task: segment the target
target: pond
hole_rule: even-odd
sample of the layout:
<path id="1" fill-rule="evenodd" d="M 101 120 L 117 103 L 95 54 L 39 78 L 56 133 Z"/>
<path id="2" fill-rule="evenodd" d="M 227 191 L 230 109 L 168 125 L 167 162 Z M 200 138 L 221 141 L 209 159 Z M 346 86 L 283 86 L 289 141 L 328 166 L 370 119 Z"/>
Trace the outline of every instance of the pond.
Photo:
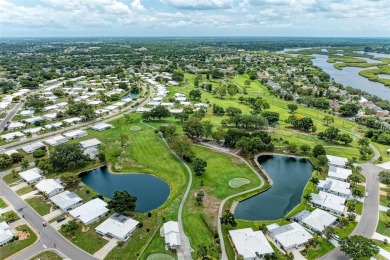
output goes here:
<path id="1" fill-rule="evenodd" d="M 81 174 L 82 181 L 97 192 L 107 198 L 112 198 L 115 191 L 121 191 L 126 190 L 133 196 L 137 197 L 136 207 L 135 211 L 143 213 L 150 211 L 159 207 L 166 201 L 170 193 L 170 188 L 168 184 L 161 179 L 149 174 L 111 174 L 108 170 L 107 166 L 104 166 Z"/>
<path id="2" fill-rule="evenodd" d="M 131 93 L 130 90 L 127 94 L 122 97 L 123 98 L 130 98 L 134 100 L 135 99 L 139 96 L 139 93 Z"/>
<path id="3" fill-rule="evenodd" d="M 386 79 L 390 79 L 390 75 L 388 74 L 378 74 L 377 76 L 380 78 Z"/>
<path id="4" fill-rule="evenodd" d="M 304 188 L 311 177 L 312 173 L 312 166 L 308 159 L 274 155 L 263 155 L 258 157 L 258 161 L 273 181 L 271 188 L 266 191 L 241 202 L 240 201 L 235 210 L 235 216 L 237 219 L 252 220 L 275 220 L 284 216 L 296 206 L 300 203 Z"/>

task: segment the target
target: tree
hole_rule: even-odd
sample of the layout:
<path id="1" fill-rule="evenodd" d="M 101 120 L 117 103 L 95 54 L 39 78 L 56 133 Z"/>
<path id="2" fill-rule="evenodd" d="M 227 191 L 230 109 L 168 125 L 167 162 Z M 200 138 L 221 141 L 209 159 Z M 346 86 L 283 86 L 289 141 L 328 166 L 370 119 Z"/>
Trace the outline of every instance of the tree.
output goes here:
<path id="1" fill-rule="evenodd" d="M 294 113 L 298 108 L 299 107 L 295 104 L 290 103 L 290 104 L 287 105 L 287 106 L 290 111 L 290 113 Z"/>
<path id="2" fill-rule="evenodd" d="M 75 235 L 75 231 L 76 231 L 78 227 L 78 222 L 77 224 L 76 220 L 70 220 L 72 221 L 67 222 L 69 223 L 63 224 L 61 228 L 63 232 L 70 236 L 74 236 Z"/>
<path id="3" fill-rule="evenodd" d="M 313 185 L 312 188 L 312 192 L 314 190 L 314 186 L 318 185 L 319 183 L 319 179 L 316 177 L 312 177 L 310 180 L 310 181 Z"/>
<path id="4" fill-rule="evenodd" d="M 228 93 L 230 97 L 232 97 L 238 93 L 238 88 L 237 86 L 233 84 L 229 84 L 227 87 L 227 93 Z"/>
<path id="5" fill-rule="evenodd" d="M 379 175 L 379 179 L 381 183 L 389 185 L 387 184 L 390 184 L 390 170 L 384 170 L 380 172 Z"/>
<path id="6" fill-rule="evenodd" d="M 190 117 L 187 121 L 183 123 L 183 130 L 186 135 L 192 138 L 196 137 L 198 138 L 203 135 L 204 131 L 203 125 L 200 118 L 195 117 Z"/>
<path id="7" fill-rule="evenodd" d="M 204 160 L 199 158 L 195 158 L 193 161 L 193 164 L 194 172 L 196 175 L 197 176 L 201 176 L 205 173 L 206 169 L 205 169 L 207 166 L 207 162 Z"/>
<path id="8" fill-rule="evenodd" d="M 323 146 L 319 144 L 315 146 L 314 147 L 312 153 L 314 157 L 318 158 L 318 156 L 322 155 L 326 155 L 326 152 Z"/>
<path id="9" fill-rule="evenodd" d="M 238 140 L 236 146 L 241 149 L 241 154 L 245 156 L 252 156 L 260 152 L 264 149 L 265 146 L 262 140 L 258 137 L 246 137 L 244 136 Z"/>
<path id="10" fill-rule="evenodd" d="M 25 158 L 24 157 L 21 161 L 21 167 L 24 171 L 25 170 L 29 167 L 29 163 L 27 159 Z"/>
<path id="11" fill-rule="evenodd" d="M 224 111 L 226 111 L 226 115 L 231 116 L 241 115 L 242 114 L 242 110 L 238 108 L 234 107 L 229 107 Z"/>
<path id="12" fill-rule="evenodd" d="M 172 149 L 179 157 L 184 158 L 190 158 L 193 156 L 192 145 L 192 141 L 186 136 L 175 136 L 170 143 L 170 145 Z"/>
<path id="13" fill-rule="evenodd" d="M 379 247 L 375 245 L 375 244 L 372 240 L 362 236 L 358 235 L 354 235 L 354 236 L 347 237 L 343 239 L 340 241 L 341 251 L 348 255 L 350 258 L 355 259 L 361 259 L 366 258 L 368 259 L 375 255 L 379 253 Z"/>
<path id="14" fill-rule="evenodd" d="M 194 89 L 190 91 L 189 94 L 189 98 L 193 100 L 199 101 L 201 100 L 202 94 L 201 90 L 197 89 Z"/>
<path id="15" fill-rule="evenodd" d="M 13 161 L 13 163 L 21 162 L 24 157 L 22 154 L 18 153 L 13 153 L 12 152 L 11 157 Z"/>
<path id="16" fill-rule="evenodd" d="M 347 103 L 347 104 L 341 106 L 339 110 L 342 116 L 347 117 L 355 116 L 358 112 L 359 110 L 359 106 L 356 104 L 351 103 Z"/>
<path id="17" fill-rule="evenodd" d="M 227 95 L 227 93 L 226 86 L 216 86 L 213 90 L 213 94 L 214 94 L 218 95 L 220 99 L 224 99 L 222 98 Z"/>
<path id="18" fill-rule="evenodd" d="M 358 198 L 363 198 L 364 196 L 363 191 L 360 189 L 356 187 L 355 186 L 352 190 L 352 195 L 354 198 L 355 201 Z"/>
<path id="19" fill-rule="evenodd" d="M 54 170 L 54 171 L 61 172 L 65 171 L 72 170 L 83 167 L 91 160 L 89 156 L 84 154 L 80 148 L 80 144 L 75 143 L 73 144 L 63 144 L 56 146 L 54 151 L 50 155 L 50 162 Z"/>
<path id="20" fill-rule="evenodd" d="M 322 232 L 324 235 L 326 239 L 326 241 L 331 241 L 329 240 L 333 239 L 334 235 L 336 235 L 336 233 L 335 228 L 330 226 L 326 226 Z"/>
<path id="21" fill-rule="evenodd" d="M 345 144 L 346 145 L 352 142 L 353 140 L 353 139 L 349 134 L 345 133 L 344 133 L 339 136 L 339 140 Z"/>
<path id="22" fill-rule="evenodd" d="M 218 127 L 216 131 L 212 133 L 212 137 L 218 142 L 222 141 L 224 138 L 226 133 L 226 129 L 220 126 L 221 127 Z"/>
<path id="23" fill-rule="evenodd" d="M 210 120 L 204 120 L 206 121 L 202 121 L 203 131 L 203 135 L 207 138 L 211 136 L 212 134 L 213 125 Z"/>
<path id="24" fill-rule="evenodd" d="M 113 210 L 117 213 L 121 214 L 127 211 L 133 211 L 136 207 L 136 203 L 137 199 L 138 198 L 131 195 L 126 190 L 124 191 L 115 191 L 113 198 L 108 202 L 108 208 Z"/>
<path id="25" fill-rule="evenodd" d="M 163 137 L 167 139 L 167 140 L 171 140 L 175 135 L 176 137 L 176 126 L 171 124 L 167 125 L 163 125 L 159 127 L 159 131 L 162 133 Z"/>
<path id="26" fill-rule="evenodd" d="M 309 145 L 305 144 L 304 144 L 302 145 L 301 145 L 299 149 L 304 153 L 306 153 L 310 151 L 311 147 Z"/>
<path id="27" fill-rule="evenodd" d="M 369 139 L 367 138 L 361 138 L 357 141 L 360 146 L 368 146 L 370 143 Z"/>
<path id="28" fill-rule="evenodd" d="M 335 122 L 334 121 L 334 117 L 326 115 L 325 115 L 323 119 L 325 122 L 327 126 L 331 123 Z"/>
<path id="29" fill-rule="evenodd" d="M 128 135 L 124 134 L 120 134 L 120 140 L 122 149 L 124 147 L 126 143 L 129 139 Z"/>
<path id="30" fill-rule="evenodd" d="M 320 174 L 324 173 L 323 172 L 323 170 L 321 166 L 319 165 L 314 165 L 312 169 L 313 173 L 315 171 L 317 175 Z"/>
<path id="31" fill-rule="evenodd" d="M 231 210 L 225 210 L 225 212 L 221 218 L 220 217 L 221 224 L 227 225 L 229 224 L 234 227 L 235 226 L 238 224 L 235 222 L 234 214 L 229 211 Z"/>
<path id="32" fill-rule="evenodd" d="M 153 118 L 157 118 L 159 121 L 162 118 L 168 117 L 170 114 L 169 110 L 165 107 L 161 105 L 160 105 L 158 106 L 157 106 L 150 111 L 150 116 Z"/>
<path id="33" fill-rule="evenodd" d="M 5 168 L 9 166 L 13 163 L 13 161 L 12 157 L 6 154 L 0 154 L 0 168 Z"/>
<path id="34" fill-rule="evenodd" d="M 67 173 L 60 175 L 60 179 L 63 184 L 68 188 L 75 187 L 80 183 L 80 179 L 78 175 L 74 173 Z"/>
<path id="35" fill-rule="evenodd" d="M 327 157 L 325 156 L 327 155 L 320 155 L 317 157 L 319 165 L 324 166 L 326 166 L 328 162 L 329 162 Z"/>
<path id="36" fill-rule="evenodd" d="M 131 123 L 132 122 L 132 118 L 130 113 L 126 114 L 123 115 L 125 119 L 125 123 Z"/>

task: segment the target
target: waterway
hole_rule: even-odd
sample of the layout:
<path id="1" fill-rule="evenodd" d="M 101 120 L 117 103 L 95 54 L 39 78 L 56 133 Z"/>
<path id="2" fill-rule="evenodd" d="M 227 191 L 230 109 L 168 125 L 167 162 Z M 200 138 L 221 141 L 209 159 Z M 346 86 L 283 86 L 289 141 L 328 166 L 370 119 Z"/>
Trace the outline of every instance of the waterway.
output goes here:
<path id="1" fill-rule="evenodd" d="M 81 175 L 82 181 L 97 192 L 107 198 L 112 198 L 115 191 L 121 191 L 126 190 L 133 196 L 137 197 L 137 199 L 135 211 L 143 213 L 150 211 L 159 207 L 166 201 L 170 193 L 170 188 L 168 184 L 161 179 L 149 174 L 111 174 L 108 170 L 107 165 L 82 174 Z"/>
<path id="2" fill-rule="evenodd" d="M 304 188 L 311 177 L 312 173 L 312 166 L 308 159 L 274 155 L 264 155 L 259 156 L 258 161 L 262 167 L 272 179 L 273 185 L 266 191 L 241 202 L 237 206 L 235 210 L 235 216 L 237 219 L 252 220 L 275 220 L 283 217 L 297 205 L 300 203 Z"/>

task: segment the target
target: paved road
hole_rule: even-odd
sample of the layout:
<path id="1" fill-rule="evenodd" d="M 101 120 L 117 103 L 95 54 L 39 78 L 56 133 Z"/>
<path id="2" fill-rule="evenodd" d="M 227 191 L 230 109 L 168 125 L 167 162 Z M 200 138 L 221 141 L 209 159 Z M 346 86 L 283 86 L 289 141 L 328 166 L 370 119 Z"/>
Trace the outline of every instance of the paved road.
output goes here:
<path id="1" fill-rule="evenodd" d="M 368 163 L 360 165 L 362 168 L 362 173 L 366 178 L 366 190 L 369 196 L 365 198 L 362 215 L 360 220 L 352 235 L 361 235 L 370 239 L 374 233 L 376 229 L 379 217 L 379 184 L 378 173 L 384 169 L 375 165 L 371 164 L 378 159 L 379 153 L 375 147 L 371 146 L 375 153 L 375 155 Z M 321 260 L 345 260 L 350 258 L 340 251 L 340 247 L 337 247 L 326 255 L 321 258 Z"/>
<path id="2" fill-rule="evenodd" d="M 40 237 L 39 241 L 33 246 L 25 250 L 24 250 L 10 258 L 14 260 L 23 260 L 27 259 L 31 256 L 38 253 L 44 249 L 44 245 L 48 248 L 54 248 L 54 244 L 56 245 L 56 249 L 66 256 L 71 259 L 75 259 L 91 260 L 96 258 L 75 246 L 65 238 L 57 232 L 54 228 L 49 225 L 45 227 L 42 226 L 42 224 L 45 220 L 38 214 L 23 200 L 11 189 L 1 180 L 0 183 L 0 193 L 13 205 L 16 210 L 21 209 L 20 214 L 25 216 L 25 218 L 30 225 L 39 233 Z M 1 179 L 5 175 L 11 171 L 7 171 L 0 174 Z"/>
<path id="3" fill-rule="evenodd" d="M 0 132 L 2 131 L 9 121 L 11 121 L 11 120 L 17 112 L 21 107 L 23 104 L 23 102 L 21 102 L 17 104 L 5 118 L 0 124 Z"/>

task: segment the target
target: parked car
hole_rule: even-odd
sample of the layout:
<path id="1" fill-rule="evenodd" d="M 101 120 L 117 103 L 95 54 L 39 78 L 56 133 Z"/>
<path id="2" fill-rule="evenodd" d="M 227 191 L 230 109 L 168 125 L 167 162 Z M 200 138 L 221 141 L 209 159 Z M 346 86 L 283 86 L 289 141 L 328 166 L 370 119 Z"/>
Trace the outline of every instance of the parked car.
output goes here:
<path id="1" fill-rule="evenodd" d="M 61 216 L 55 220 L 58 222 L 58 223 L 64 220 L 65 220 L 66 217 L 64 216 Z"/>
<path id="2" fill-rule="evenodd" d="M 368 192 L 366 192 L 365 195 L 365 197 L 368 197 Z"/>

